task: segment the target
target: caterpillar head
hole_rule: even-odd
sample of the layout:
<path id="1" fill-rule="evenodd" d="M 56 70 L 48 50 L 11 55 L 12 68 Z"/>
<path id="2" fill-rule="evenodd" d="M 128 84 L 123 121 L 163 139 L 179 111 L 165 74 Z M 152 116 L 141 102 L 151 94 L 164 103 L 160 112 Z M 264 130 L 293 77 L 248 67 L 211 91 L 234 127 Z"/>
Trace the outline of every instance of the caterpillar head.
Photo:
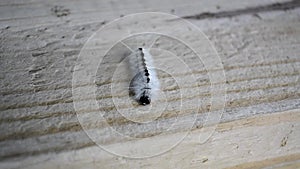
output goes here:
<path id="1" fill-rule="evenodd" d="M 150 104 L 151 100 L 148 96 L 142 95 L 139 100 L 139 103 L 143 105 L 145 105 Z"/>

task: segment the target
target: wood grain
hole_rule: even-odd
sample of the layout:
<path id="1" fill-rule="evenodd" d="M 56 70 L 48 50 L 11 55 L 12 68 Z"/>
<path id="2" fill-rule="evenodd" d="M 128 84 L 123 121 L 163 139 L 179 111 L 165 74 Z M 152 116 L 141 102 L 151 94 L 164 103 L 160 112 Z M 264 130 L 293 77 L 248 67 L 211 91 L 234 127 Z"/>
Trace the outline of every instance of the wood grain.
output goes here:
<path id="1" fill-rule="evenodd" d="M 271 1 L 267 0 L 241 1 L 237 0 L 197 1 L 144 1 L 129 0 L 120 2 L 113 1 L 105 2 L 93 0 L 81 1 L 76 0 L 71 2 L 69 0 L 45 2 L 40 0 L 27 0 L 15 1 L 5 0 L 0 2 L 0 119 L 0 168 L 299 168 L 300 140 L 299 126 L 300 102 L 300 46 L 299 2 L 295 1 L 281 0 Z M 198 61 L 196 56 L 183 45 L 167 43 L 165 39 L 158 39 L 154 44 L 177 53 L 182 59 L 190 64 L 191 72 L 179 71 L 170 75 L 160 71 L 159 78 L 162 84 L 162 90 L 168 97 L 168 107 L 155 122 L 144 125 L 134 123 L 115 111 L 115 107 L 112 103 L 113 98 L 120 101 L 120 111 L 129 111 L 133 106 L 123 102 L 128 94 L 126 90 L 118 90 L 114 96 L 109 89 L 113 85 L 127 86 L 128 80 L 125 75 L 115 80 L 108 78 L 114 73 L 113 67 L 119 66 L 121 59 L 109 60 L 104 65 L 107 74 L 98 73 L 94 83 L 86 82 L 76 86 L 72 86 L 73 75 L 78 56 L 82 48 L 96 31 L 116 19 L 132 13 L 150 11 L 166 12 L 184 17 L 202 30 L 215 47 L 222 62 L 222 67 L 207 69 L 203 63 Z M 145 139 L 152 139 L 148 153 L 172 141 L 185 133 L 189 133 L 181 143 L 171 150 L 156 157 L 141 159 L 135 159 L 120 157 L 103 150 L 92 140 L 87 135 L 83 128 L 95 132 L 100 132 L 102 141 L 106 146 L 126 152 L 134 145 L 141 145 L 141 149 L 147 147 Z M 213 105 L 209 102 L 214 91 L 210 91 L 212 84 L 217 87 L 226 86 L 226 99 L 224 112 L 218 124 L 205 125 L 206 116 L 222 111 L 222 105 Z M 97 89 L 96 101 L 104 104 L 98 109 L 89 109 L 75 110 L 74 103 L 79 102 L 89 104 L 94 97 L 83 97 L 79 99 L 73 97 L 72 89 L 90 88 L 96 85 Z M 226 81 L 214 84 L 210 83 L 209 72 L 216 73 L 224 70 Z M 105 132 L 111 127 L 121 133 L 143 139 L 137 141 L 124 139 Z M 156 114 L 135 114 L 128 117 L 141 121 L 153 120 Z M 92 47 L 85 52 L 95 52 L 98 43 L 107 47 L 112 43 L 101 39 L 95 39 Z M 157 54 L 154 61 L 164 64 L 172 63 L 172 57 Z M 198 83 L 187 83 L 180 87 L 174 82 L 174 78 L 187 82 L 192 74 Z M 204 144 L 200 144 L 199 137 L 208 133 L 215 128 L 214 134 Z M 175 25 L 181 23 L 177 20 L 154 23 L 167 29 L 170 24 Z M 84 127 L 78 119 L 78 115 L 89 119 L 91 123 Z M 107 112 L 105 121 L 94 118 L 99 112 Z M 164 129 L 177 121 L 182 122 L 169 132 Z M 188 35 L 187 40 L 195 44 L 200 40 Z M 177 110 L 182 100 L 188 104 L 181 111 Z M 203 57 L 213 57 L 215 53 L 203 53 Z M 156 106 L 162 105 L 163 100 L 156 100 Z M 180 90 L 186 91 L 179 96 Z M 111 29 L 112 36 L 116 30 Z M 125 27 L 119 29 L 126 31 Z"/>

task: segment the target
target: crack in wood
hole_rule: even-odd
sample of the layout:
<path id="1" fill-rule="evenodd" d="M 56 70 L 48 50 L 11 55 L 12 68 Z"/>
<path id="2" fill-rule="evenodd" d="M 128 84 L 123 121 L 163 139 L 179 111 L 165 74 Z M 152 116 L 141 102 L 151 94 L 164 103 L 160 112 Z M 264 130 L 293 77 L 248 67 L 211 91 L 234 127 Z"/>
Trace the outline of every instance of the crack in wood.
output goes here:
<path id="1" fill-rule="evenodd" d="M 233 17 L 243 15 L 252 14 L 254 15 L 258 13 L 268 12 L 275 11 L 283 11 L 295 9 L 300 7 L 300 1 L 298 0 L 292 0 L 292 1 L 281 3 L 275 3 L 267 5 L 262 6 L 250 7 L 244 9 L 240 9 L 227 11 L 223 11 L 214 13 L 210 12 L 204 12 L 199 14 L 193 15 L 184 16 L 181 18 L 188 19 L 192 19 L 201 20 L 205 19 L 222 18 Z"/>

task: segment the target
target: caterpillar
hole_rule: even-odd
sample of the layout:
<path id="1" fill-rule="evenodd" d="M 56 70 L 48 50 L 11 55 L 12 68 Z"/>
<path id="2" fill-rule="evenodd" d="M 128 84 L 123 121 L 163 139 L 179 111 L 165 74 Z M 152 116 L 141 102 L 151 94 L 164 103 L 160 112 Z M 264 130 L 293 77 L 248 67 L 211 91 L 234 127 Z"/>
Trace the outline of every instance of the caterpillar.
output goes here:
<path id="1" fill-rule="evenodd" d="M 156 97 L 156 93 L 159 89 L 159 80 L 158 80 L 156 72 L 153 65 L 152 57 L 148 50 L 144 48 L 138 48 L 135 52 L 134 50 L 130 56 L 129 54 L 129 65 L 131 72 L 131 79 L 132 79 L 129 86 L 129 92 L 139 104 L 144 105 L 150 104 L 152 99 Z"/>

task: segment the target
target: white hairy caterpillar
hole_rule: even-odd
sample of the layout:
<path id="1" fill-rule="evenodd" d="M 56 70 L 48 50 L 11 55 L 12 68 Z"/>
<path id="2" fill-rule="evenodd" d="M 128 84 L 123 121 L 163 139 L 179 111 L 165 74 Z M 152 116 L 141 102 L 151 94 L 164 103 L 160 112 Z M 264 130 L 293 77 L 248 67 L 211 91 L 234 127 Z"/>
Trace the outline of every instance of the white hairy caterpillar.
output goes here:
<path id="1" fill-rule="evenodd" d="M 132 79 L 129 88 L 130 94 L 134 96 L 134 98 L 139 104 L 144 105 L 150 104 L 151 100 L 151 99 L 155 98 L 156 94 L 156 93 L 159 89 L 159 81 L 157 77 L 156 71 L 154 69 L 153 64 L 152 57 L 148 50 L 147 50 L 143 48 L 138 48 L 137 50 L 132 53 L 129 57 L 129 62 L 131 73 L 131 77 Z"/>

